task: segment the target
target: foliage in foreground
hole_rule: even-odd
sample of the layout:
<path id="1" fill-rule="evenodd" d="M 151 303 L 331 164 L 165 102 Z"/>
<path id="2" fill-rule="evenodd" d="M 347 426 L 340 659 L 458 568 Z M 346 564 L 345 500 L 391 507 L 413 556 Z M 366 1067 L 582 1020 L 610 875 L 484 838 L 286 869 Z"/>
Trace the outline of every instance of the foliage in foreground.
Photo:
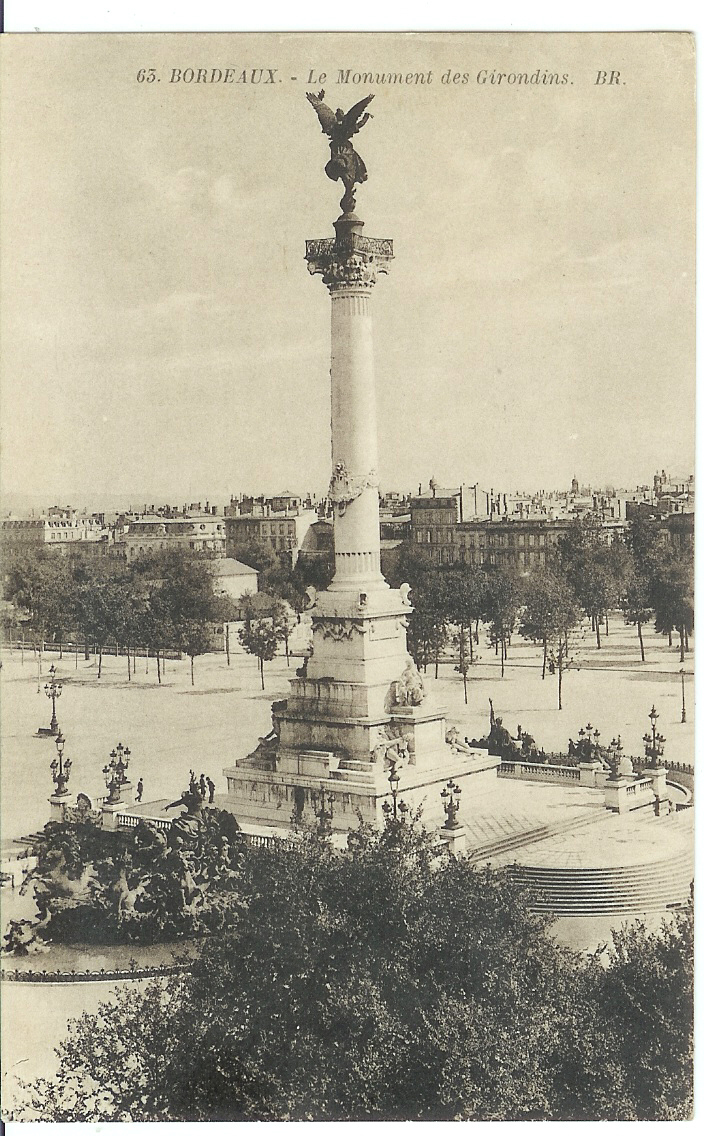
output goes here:
<path id="1" fill-rule="evenodd" d="M 409 825 L 392 824 L 379 836 L 360 829 L 346 854 L 335 853 L 324 841 L 308 835 L 294 849 L 250 849 L 240 863 L 240 916 L 235 930 L 209 940 L 191 975 L 148 985 L 143 992 L 123 991 L 96 1016 L 83 1014 L 61 1046 L 57 1081 L 32 1084 L 22 1118 L 61 1121 L 251 1120 L 674 1119 L 691 1115 L 691 1023 L 692 1019 L 691 912 L 657 935 L 638 928 L 617 935 L 607 957 L 583 959 L 551 940 L 543 917 L 528 912 L 522 894 L 503 871 L 478 870 L 465 860 L 435 860 L 427 838 Z"/>
<path id="2" fill-rule="evenodd" d="M 221 930 L 234 924 L 239 903 L 237 866 L 242 851 L 238 827 L 233 815 L 225 810 L 209 809 L 176 817 L 166 836 L 145 821 L 124 832 L 107 831 L 90 823 L 48 822 L 38 852 L 38 864 L 22 884 L 22 892 L 32 889 L 39 913 L 38 921 L 12 921 L 2 950 L 21 955 L 37 949 L 44 940 L 64 943 L 87 942 L 101 944 L 162 942 Z"/>

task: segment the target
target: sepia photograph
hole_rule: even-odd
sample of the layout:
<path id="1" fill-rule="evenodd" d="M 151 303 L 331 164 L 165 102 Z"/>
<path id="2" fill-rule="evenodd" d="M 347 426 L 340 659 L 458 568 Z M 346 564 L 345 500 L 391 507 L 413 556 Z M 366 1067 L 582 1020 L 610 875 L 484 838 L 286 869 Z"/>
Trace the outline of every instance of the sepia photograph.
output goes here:
<path id="1" fill-rule="evenodd" d="M 0 40 L 1 482 L 0 1018 L 2 1119 L 9 1122 L 680 1121 L 693 1118 L 694 945 L 695 39 L 688 31 L 666 32 L 342 32 L 4 35 Z"/>

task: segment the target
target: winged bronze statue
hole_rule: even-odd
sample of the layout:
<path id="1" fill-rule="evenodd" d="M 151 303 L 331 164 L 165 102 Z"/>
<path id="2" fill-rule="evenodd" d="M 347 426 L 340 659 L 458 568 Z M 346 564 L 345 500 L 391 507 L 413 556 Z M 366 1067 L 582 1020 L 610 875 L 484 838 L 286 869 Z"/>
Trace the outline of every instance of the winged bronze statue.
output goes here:
<path id="1" fill-rule="evenodd" d="M 354 134 L 358 133 L 372 116 L 365 110 L 375 95 L 370 94 L 356 104 L 346 113 L 338 108 L 335 112 L 323 102 L 325 93 L 322 89 L 317 95 L 309 92 L 306 97 L 316 111 L 324 134 L 330 139 L 330 159 L 325 167 L 326 174 L 333 181 L 341 180 L 345 187 L 345 193 L 340 203 L 344 214 L 353 213 L 355 206 L 355 195 L 354 186 L 367 180 L 367 169 L 362 159 L 352 146 L 351 139 Z"/>

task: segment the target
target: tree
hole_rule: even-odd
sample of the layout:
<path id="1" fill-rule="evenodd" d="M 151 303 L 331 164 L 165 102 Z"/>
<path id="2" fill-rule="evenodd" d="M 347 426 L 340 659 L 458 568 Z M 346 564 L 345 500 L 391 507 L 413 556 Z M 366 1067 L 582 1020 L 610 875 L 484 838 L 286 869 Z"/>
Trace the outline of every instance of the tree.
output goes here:
<path id="1" fill-rule="evenodd" d="M 168 607 L 162 600 L 159 583 L 153 583 L 150 589 L 145 607 L 141 614 L 140 621 L 141 636 L 147 650 L 147 655 L 151 649 L 155 654 L 157 666 L 157 678 L 160 686 L 162 681 L 162 669 L 160 657 L 167 648 L 175 645 L 177 637 L 176 630 L 171 621 Z"/>
<path id="2" fill-rule="evenodd" d="M 304 594 L 307 588 L 311 586 L 318 591 L 327 589 L 332 580 L 334 573 L 334 556 L 332 552 L 326 555 L 299 555 L 293 570 L 293 578 L 298 590 Z"/>
<path id="3" fill-rule="evenodd" d="M 558 676 L 558 709 L 562 710 L 562 694 L 563 676 L 575 661 L 571 648 L 573 640 L 572 634 L 580 619 L 580 610 L 576 596 L 558 568 L 548 566 L 533 573 L 525 585 L 524 604 L 519 627 L 520 634 L 531 641 L 541 643 L 543 650 L 542 675 L 544 680 L 548 663 L 551 672 Z"/>
<path id="4" fill-rule="evenodd" d="M 558 551 L 558 560 L 566 579 L 592 623 L 592 629 L 595 633 L 597 648 L 601 649 L 601 623 L 608 619 L 608 610 L 619 601 L 619 586 L 617 574 L 621 563 L 620 548 L 613 554 L 606 541 L 604 530 L 592 516 L 576 520 L 560 543 Z"/>
<path id="5" fill-rule="evenodd" d="M 99 658 L 98 679 L 102 674 L 102 665 L 103 649 L 107 641 L 116 640 L 123 624 L 126 594 L 125 590 L 119 581 L 108 579 L 99 583 L 93 581 L 79 585 L 76 596 L 76 609 L 78 622 L 91 642 L 97 645 Z"/>
<path id="6" fill-rule="evenodd" d="M 662 553 L 653 567 L 651 582 L 651 594 L 652 604 L 655 614 L 655 627 L 658 632 L 667 633 L 671 638 L 672 630 L 678 630 L 680 639 L 680 662 L 684 662 L 685 652 L 688 647 L 688 637 L 693 632 L 694 618 L 694 591 L 693 572 L 691 563 L 678 560 L 669 549 Z"/>
<path id="7" fill-rule="evenodd" d="M 501 569 L 494 569 L 486 573 L 486 615 L 489 625 L 489 633 L 490 643 L 500 651 L 501 667 L 501 677 L 504 678 L 507 648 L 514 630 L 521 604 L 521 586 L 517 578 Z"/>
<path id="8" fill-rule="evenodd" d="M 407 540 L 400 546 L 393 568 L 388 577 L 388 582 L 392 587 L 397 588 L 404 582 L 409 584 L 412 588 L 418 585 L 424 577 L 437 570 L 430 555 L 425 546 Z"/>
<path id="9" fill-rule="evenodd" d="M 662 535 L 659 521 L 649 515 L 642 509 L 637 509 L 629 522 L 626 538 L 626 544 L 632 553 L 636 570 L 647 578 L 651 577 L 653 564 L 657 557 L 662 544 Z"/>
<path id="10" fill-rule="evenodd" d="M 408 823 L 392 822 L 378 835 L 361 826 L 343 852 L 310 831 L 288 846 L 248 849 L 238 865 L 239 914 L 233 927 L 206 940 L 190 974 L 123 995 L 96 1015 L 83 1014 L 60 1049 L 56 1080 L 32 1085 L 24 1118 L 50 1121 L 455 1120 L 640 1119 L 686 1117 L 691 1106 L 691 937 L 683 919 L 658 936 L 618 939 L 604 966 L 558 945 L 548 933 L 549 919 L 527 909 L 524 895 L 505 870 L 478 869 L 465 859 L 436 858 L 429 836 Z"/>
<path id="11" fill-rule="evenodd" d="M 29 618 L 25 621 L 33 633 L 36 647 L 41 654 L 45 640 L 52 639 L 61 645 L 64 633 L 72 622 L 71 583 L 69 567 L 65 559 L 42 551 L 38 553 L 26 553 L 10 559 L 4 585 L 4 594 L 15 606 L 25 610 Z"/>
<path id="12" fill-rule="evenodd" d="M 651 604 L 651 585 L 646 575 L 634 566 L 629 578 L 625 584 L 622 601 L 625 623 L 636 626 L 637 630 L 641 656 L 641 661 L 645 662 L 645 655 L 642 631 L 643 625 L 649 622 L 654 613 Z"/>
<path id="13" fill-rule="evenodd" d="M 279 645 L 288 636 L 289 616 L 284 603 L 272 597 L 272 604 L 267 614 L 255 614 L 251 603 L 247 603 L 247 597 L 243 597 L 244 625 L 239 631 L 239 640 L 244 649 L 258 659 L 262 690 L 265 690 L 264 677 L 264 663 L 273 660 Z"/>
<path id="14" fill-rule="evenodd" d="M 140 640 L 142 636 L 142 621 L 144 602 L 134 594 L 132 582 L 126 581 L 116 586 L 115 597 L 116 613 L 114 631 L 117 643 L 126 648 L 128 681 L 131 681 L 131 650 Z"/>
<path id="15" fill-rule="evenodd" d="M 653 933 L 640 922 L 613 932 L 611 945 L 603 952 L 601 965 L 595 965 L 591 1020 L 585 1020 L 575 1041 L 580 1076 L 575 1081 L 571 1109 L 583 1116 L 590 1115 L 616 1120 L 690 1120 L 693 1106 L 693 1057 L 694 915 L 692 903 Z"/>
<path id="16" fill-rule="evenodd" d="M 211 646 L 210 637 L 206 626 L 197 620 L 187 619 L 182 622 L 178 629 L 179 646 L 187 654 L 190 659 L 191 685 L 194 686 L 194 663 L 195 657 L 207 653 Z"/>
<path id="17" fill-rule="evenodd" d="M 219 599 L 215 594 L 213 575 L 209 559 L 183 549 L 165 550 L 144 560 L 138 570 L 149 576 L 147 609 L 144 614 L 143 634 L 157 654 L 157 678 L 161 682 L 160 654 L 168 647 L 177 646 L 191 657 L 191 680 L 194 684 L 194 657 L 208 651 L 210 644 L 209 626 L 219 621 L 221 610 Z"/>
<path id="18" fill-rule="evenodd" d="M 447 603 L 442 575 L 437 569 L 433 569 L 417 576 L 410 593 L 413 610 L 409 618 L 408 629 L 408 648 L 417 666 L 425 671 L 429 662 L 434 661 L 436 679 L 438 675 L 440 652 L 448 640 Z"/>
<path id="19" fill-rule="evenodd" d="M 525 585 L 523 609 L 518 632 L 525 638 L 541 644 L 543 649 L 542 678 L 545 678 L 548 659 L 551 663 L 551 668 L 558 676 L 558 708 L 562 710 L 562 677 L 570 662 L 570 635 L 578 623 L 580 615 L 578 602 L 570 586 L 559 571 L 550 566 L 533 572 Z"/>
<path id="20" fill-rule="evenodd" d="M 487 586 L 486 575 L 482 569 L 464 565 L 459 565 L 445 572 L 445 591 L 447 616 L 457 627 L 457 641 L 459 649 L 459 668 L 463 678 L 465 705 L 468 701 L 467 692 L 467 646 L 469 646 L 469 664 L 473 663 L 474 657 L 472 626 L 474 621 L 478 621 L 484 613 L 487 601 Z"/>
<path id="21" fill-rule="evenodd" d="M 258 590 L 286 601 L 296 611 L 301 611 L 305 607 L 306 599 L 305 588 L 311 584 L 317 587 L 316 578 L 324 579 L 327 573 L 321 570 L 321 574 L 317 575 L 314 568 L 310 569 L 311 580 L 306 580 L 306 571 L 303 566 L 292 569 L 287 556 L 279 556 L 267 545 L 254 541 L 235 549 L 236 558 L 256 569 L 258 573 Z M 327 586 L 327 582 L 321 586 Z"/>
<path id="22" fill-rule="evenodd" d="M 230 596 L 217 596 L 215 603 L 215 612 L 218 618 L 218 623 L 222 623 L 227 664 L 228 668 L 231 664 L 230 649 L 230 623 L 236 620 L 239 614 L 239 606 Z"/>

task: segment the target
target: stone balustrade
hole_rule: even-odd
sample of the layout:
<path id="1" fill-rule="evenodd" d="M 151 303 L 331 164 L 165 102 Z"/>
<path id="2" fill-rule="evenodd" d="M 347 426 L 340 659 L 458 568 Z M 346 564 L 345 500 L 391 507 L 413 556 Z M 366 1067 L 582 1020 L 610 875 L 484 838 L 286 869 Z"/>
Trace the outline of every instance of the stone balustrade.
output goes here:
<path id="1" fill-rule="evenodd" d="M 567 781 L 580 783 L 580 768 L 516 761 L 509 761 L 503 760 L 497 770 L 498 774 L 505 777 L 519 778 L 525 780 L 537 780 L 542 782 L 563 783 Z"/>

